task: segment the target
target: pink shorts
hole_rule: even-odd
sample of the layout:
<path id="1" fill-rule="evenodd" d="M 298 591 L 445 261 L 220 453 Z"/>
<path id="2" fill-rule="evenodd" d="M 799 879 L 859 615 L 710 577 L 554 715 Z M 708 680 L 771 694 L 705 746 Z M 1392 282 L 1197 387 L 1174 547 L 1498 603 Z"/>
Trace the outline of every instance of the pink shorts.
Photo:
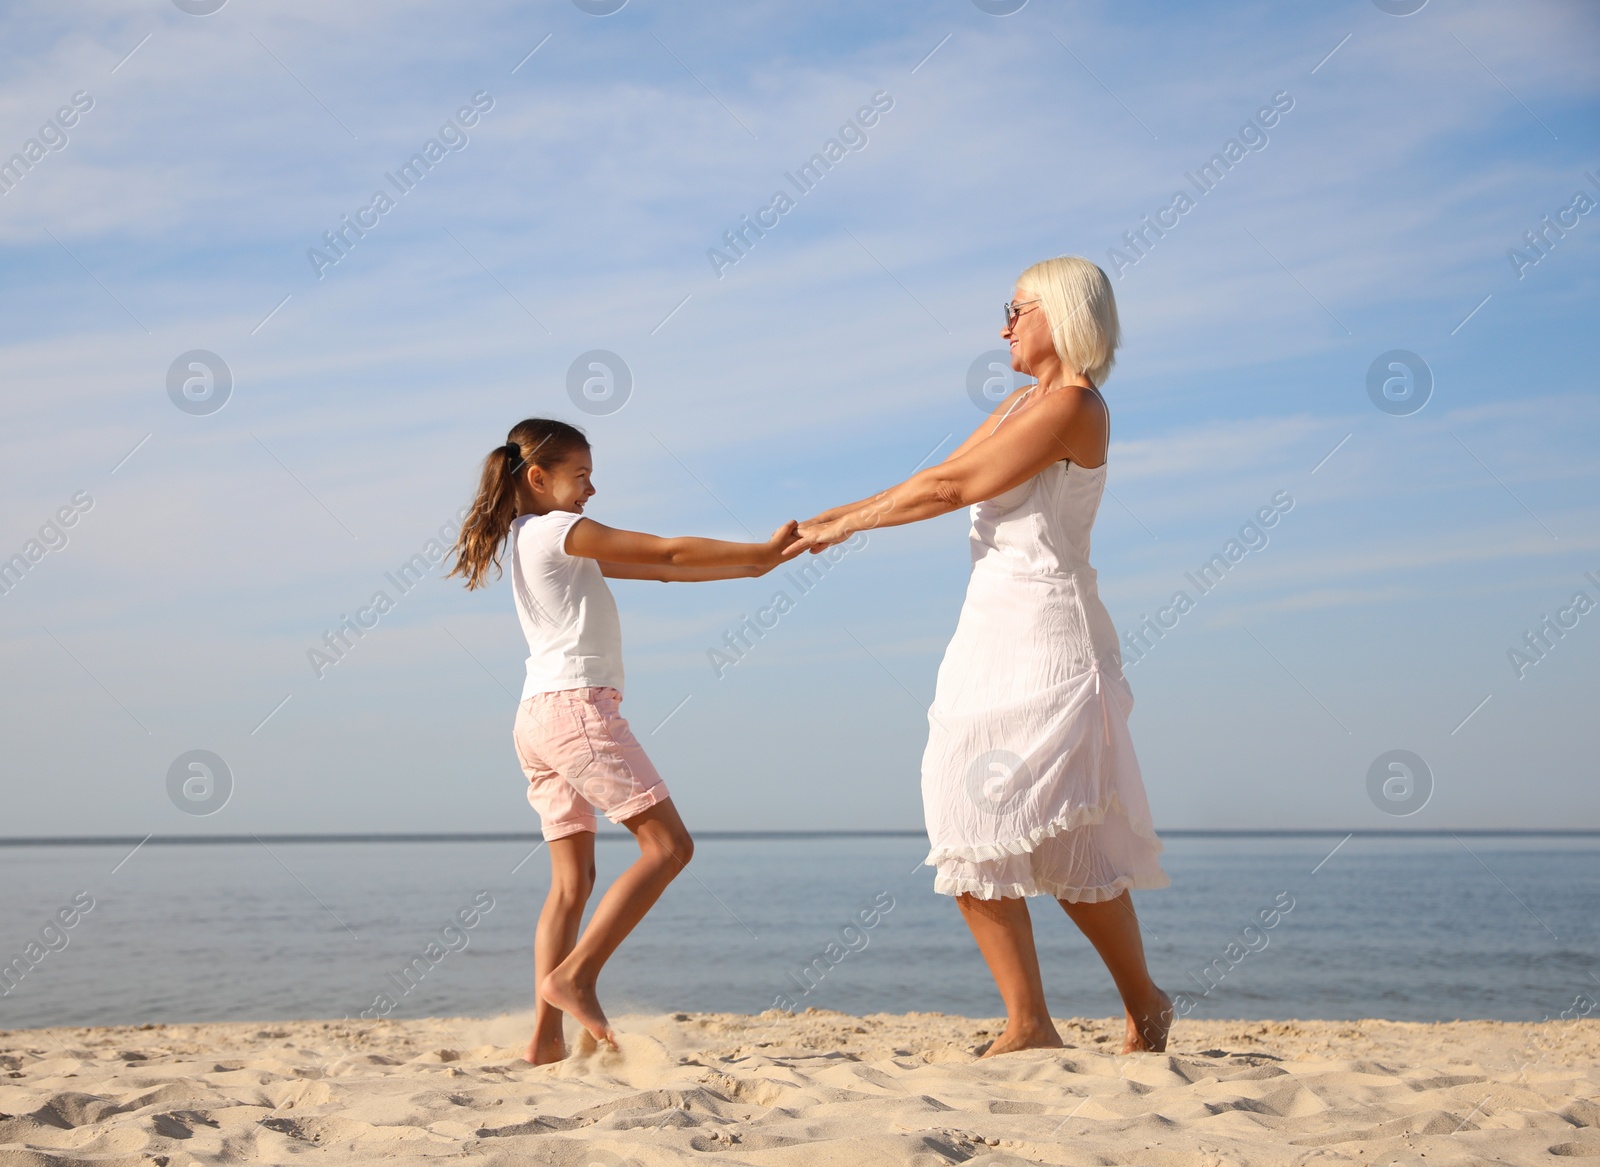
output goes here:
<path id="1" fill-rule="evenodd" d="M 588 687 L 534 694 L 519 705 L 514 732 L 515 747 L 529 784 L 527 799 L 540 816 L 544 838 L 548 841 L 585 831 L 596 832 L 596 808 L 602 811 L 612 823 L 622 823 L 670 797 L 661 778 L 619 711 L 621 693 L 613 687 Z"/>

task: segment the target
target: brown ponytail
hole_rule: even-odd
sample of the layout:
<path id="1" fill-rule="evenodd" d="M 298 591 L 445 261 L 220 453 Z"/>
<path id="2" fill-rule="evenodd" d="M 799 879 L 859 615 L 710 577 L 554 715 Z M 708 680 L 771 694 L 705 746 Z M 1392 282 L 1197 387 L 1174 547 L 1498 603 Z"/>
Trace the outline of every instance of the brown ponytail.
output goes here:
<path id="1" fill-rule="evenodd" d="M 491 451 L 485 460 L 471 514 L 462 525 L 453 553 L 456 562 L 447 576 L 463 575 L 469 590 L 485 586 L 488 569 L 492 563 L 498 577 L 501 572 L 500 558 L 512 521 L 518 517 L 516 481 L 529 463 L 550 471 L 576 450 L 588 450 L 589 443 L 582 431 L 564 422 L 533 417 L 518 423 L 511 430 L 506 444 Z"/>

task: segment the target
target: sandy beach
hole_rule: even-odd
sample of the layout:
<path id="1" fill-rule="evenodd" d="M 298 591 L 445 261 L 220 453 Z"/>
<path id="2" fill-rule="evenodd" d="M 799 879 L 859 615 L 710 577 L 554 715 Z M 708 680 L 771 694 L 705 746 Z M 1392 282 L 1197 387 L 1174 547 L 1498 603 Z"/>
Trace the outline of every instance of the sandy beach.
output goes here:
<path id="1" fill-rule="evenodd" d="M 227 1162 L 415 1163 L 465 1159 L 495 1164 L 652 1165 L 714 1159 L 725 1164 L 1202 1164 L 1206 1165 L 1543 1163 L 1552 1156 L 1600 1158 L 1600 1023 L 1182 1021 L 1167 1054 L 1117 1055 L 1120 1021 L 1070 1018 L 1058 1022 L 1068 1048 L 976 1059 L 998 1023 L 938 1014 L 853 1016 L 815 1011 L 791 1015 L 680 1014 L 620 1017 L 621 1051 L 596 1051 L 588 1040 L 564 1064 L 535 1068 L 519 1060 L 527 1018 L 228 1023 L 8 1031 L 0 1038 L 0 1167 L 102 1163 L 172 1167 Z"/>

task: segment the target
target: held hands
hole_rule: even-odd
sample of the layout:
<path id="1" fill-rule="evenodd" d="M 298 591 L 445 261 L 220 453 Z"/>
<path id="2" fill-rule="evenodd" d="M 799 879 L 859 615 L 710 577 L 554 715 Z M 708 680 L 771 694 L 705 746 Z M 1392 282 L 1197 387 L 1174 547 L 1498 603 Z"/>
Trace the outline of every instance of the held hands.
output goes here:
<path id="1" fill-rule="evenodd" d="M 763 553 L 755 566 L 760 569 L 760 574 L 765 574 L 781 563 L 793 558 L 807 547 L 798 534 L 798 523 L 794 520 L 789 520 L 775 531 L 765 545 Z"/>
<path id="2" fill-rule="evenodd" d="M 767 557 L 758 566 L 763 574 L 778 564 L 793 558 L 805 551 L 815 554 L 851 538 L 861 529 L 878 526 L 894 504 L 881 494 L 861 504 L 832 508 L 802 522 L 789 521 L 776 531 L 766 545 Z"/>
<path id="3" fill-rule="evenodd" d="M 816 554 L 832 546 L 843 543 L 862 531 L 874 529 L 888 522 L 897 505 L 891 491 L 885 491 L 858 502 L 832 508 L 798 524 L 799 539 L 812 554 Z"/>
<path id="4" fill-rule="evenodd" d="M 813 554 L 819 553 L 826 548 L 849 538 L 854 532 L 848 528 L 842 519 L 834 517 L 830 512 L 824 512 L 798 525 L 798 542 L 802 545 L 799 549 L 809 550 Z"/>

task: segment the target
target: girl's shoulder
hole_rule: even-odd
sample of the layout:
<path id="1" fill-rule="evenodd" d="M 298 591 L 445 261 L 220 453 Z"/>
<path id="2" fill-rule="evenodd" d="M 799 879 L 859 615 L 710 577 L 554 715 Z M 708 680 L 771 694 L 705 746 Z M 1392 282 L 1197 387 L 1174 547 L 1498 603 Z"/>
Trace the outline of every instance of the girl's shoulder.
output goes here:
<path id="1" fill-rule="evenodd" d="M 512 521 L 509 531 L 513 545 L 524 550 L 567 556 L 564 546 L 567 533 L 575 522 L 583 517 L 581 513 L 555 510 L 541 514 L 531 513 L 519 516 Z"/>
<path id="2" fill-rule="evenodd" d="M 541 514 L 531 512 L 519 515 L 511 521 L 511 527 L 515 529 L 526 524 L 531 524 L 536 527 L 547 526 L 567 526 L 584 516 L 580 512 L 557 510 L 552 510 Z"/>

